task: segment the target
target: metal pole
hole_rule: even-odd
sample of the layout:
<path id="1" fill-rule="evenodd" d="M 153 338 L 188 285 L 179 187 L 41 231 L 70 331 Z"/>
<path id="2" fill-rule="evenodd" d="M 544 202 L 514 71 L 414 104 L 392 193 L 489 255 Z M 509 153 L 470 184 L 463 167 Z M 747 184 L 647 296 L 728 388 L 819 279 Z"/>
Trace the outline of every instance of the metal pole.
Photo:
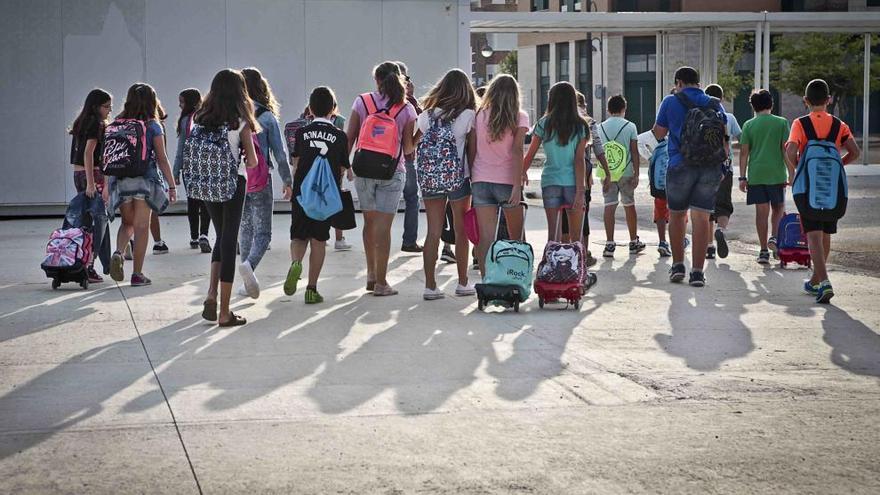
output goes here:
<path id="1" fill-rule="evenodd" d="M 869 131 L 870 123 L 869 119 L 870 87 L 870 67 L 871 45 L 871 33 L 865 33 L 864 38 L 864 69 L 863 90 L 864 94 L 863 99 L 863 122 L 862 149 L 863 165 L 869 165 Z"/>
<path id="2" fill-rule="evenodd" d="M 602 95 L 601 103 L 602 111 L 602 117 L 603 121 L 607 119 L 606 112 L 607 90 L 605 78 L 605 60 L 604 53 L 606 46 L 606 34 L 602 33 L 600 40 L 600 55 L 601 73 Z"/>
<path id="3" fill-rule="evenodd" d="M 770 23 L 766 21 L 764 28 L 763 55 L 762 59 L 763 65 L 762 75 L 763 79 L 763 87 L 769 90 L 770 86 L 770 50 L 771 38 Z"/>
<path id="4" fill-rule="evenodd" d="M 762 64 L 761 59 L 763 52 L 762 48 L 763 34 L 763 23 L 759 23 L 756 28 L 755 35 L 755 55 L 754 78 L 754 89 L 761 88 L 762 79 L 761 74 Z"/>

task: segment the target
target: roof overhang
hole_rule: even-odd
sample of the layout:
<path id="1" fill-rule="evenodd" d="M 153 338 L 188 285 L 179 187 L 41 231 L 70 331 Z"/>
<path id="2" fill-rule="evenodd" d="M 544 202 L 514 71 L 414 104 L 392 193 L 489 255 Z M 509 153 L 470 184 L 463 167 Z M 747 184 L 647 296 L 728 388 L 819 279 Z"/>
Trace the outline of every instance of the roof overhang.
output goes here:
<path id="1" fill-rule="evenodd" d="M 620 13 L 588 12 L 470 12 L 469 17 L 471 31 L 487 33 L 497 32 L 518 33 L 582 32 L 672 32 L 697 31 L 702 28 L 716 28 L 723 31 L 752 31 L 760 23 L 768 22 L 773 32 L 850 32 L 855 33 L 880 32 L 880 12 L 874 11 L 854 12 L 793 13 L 745 12 L 685 12 L 665 13 L 645 12 L 641 13 L 625 12 Z"/>

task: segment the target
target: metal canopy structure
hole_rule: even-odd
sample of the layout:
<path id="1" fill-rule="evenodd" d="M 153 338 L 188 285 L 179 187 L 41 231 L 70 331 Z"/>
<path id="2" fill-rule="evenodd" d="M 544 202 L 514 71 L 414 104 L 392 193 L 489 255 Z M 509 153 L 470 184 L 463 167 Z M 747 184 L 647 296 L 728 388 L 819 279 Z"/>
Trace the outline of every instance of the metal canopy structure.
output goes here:
<path id="1" fill-rule="evenodd" d="M 719 44 L 719 32 L 755 32 L 755 52 L 754 87 L 768 88 L 770 84 L 770 50 L 771 28 L 773 33 L 840 32 L 865 35 L 864 66 L 863 129 L 862 143 L 864 163 L 868 164 L 868 143 L 870 79 L 871 34 L 880 31 L 880 11 L 811 13 L 747 12 L 703 12 L 645 13 L 625 12 L 617 13 L 595 12 L 469 12 L 470 32 L 485 33 L 582 33 L 591 32 L 614 33 L 653 33 L 656 37 L 657 71 L 661 76 L 656 79 L 657 94 L 664 94 L 671 83 L 665 55 L 668 51 L 668 34 L 696 33 L 700 34 L 701 56 L 700 72 L 708 83 L 717 81 Z"/>

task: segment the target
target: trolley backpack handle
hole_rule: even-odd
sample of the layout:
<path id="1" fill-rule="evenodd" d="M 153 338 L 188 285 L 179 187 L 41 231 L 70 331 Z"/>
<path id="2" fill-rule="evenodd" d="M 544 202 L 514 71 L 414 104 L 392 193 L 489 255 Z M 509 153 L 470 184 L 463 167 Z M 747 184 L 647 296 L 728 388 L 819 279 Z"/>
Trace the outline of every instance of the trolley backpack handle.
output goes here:
<path id="1" fill-rule="evenodd" d="M 574 209 L 569 205 L 562 205 L 557 212 L 557 223 L 555 235 L 555 242 L 561 242 L 561 235 L 562 223 L 561 219 L 563 210 L 570 209 Z M 586 210 L 584 207 L 584 212 L 579 233 L 579 242 L 583 242 L 583 232 L 586 221 L 587 213 L 586 215 Z"/>
<path id="2" fill-rule="evenodd" d="M 496 227 L 495 234 L 493 242 L 498 239 L 498 237 L 500 230 L 500 224 L 501 216 L 503 212 L 503 207 L 499 206 L 498 211 L 498 215 L 496 221 Z M 522 242 L 525 242 L 525 224 L 527 213 L 527 209 L 523 207 L 523 226 L 521 230 L 521 235 L 519 240 Z M 522 201 L 516 206 L 522 206 Z"/>

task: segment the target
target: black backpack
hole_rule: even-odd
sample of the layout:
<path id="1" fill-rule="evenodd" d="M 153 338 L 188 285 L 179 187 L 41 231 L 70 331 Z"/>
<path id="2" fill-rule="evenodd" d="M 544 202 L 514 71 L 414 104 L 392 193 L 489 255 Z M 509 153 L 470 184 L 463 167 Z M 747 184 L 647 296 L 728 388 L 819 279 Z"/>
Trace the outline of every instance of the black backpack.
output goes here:
<path id="1" fill-rule="evenodd" d="M 720 167 L 728 158 L 724 145 L 726 135 L 724 118 L 719 99 L 710 96 L 710 102 L 705 106 L 697 106 L 682 92 L 677 92 L 675 96 L 685 107 L 687 111 L 681 131 L 679 149 L 686 165 L 697 167 Z"/>

